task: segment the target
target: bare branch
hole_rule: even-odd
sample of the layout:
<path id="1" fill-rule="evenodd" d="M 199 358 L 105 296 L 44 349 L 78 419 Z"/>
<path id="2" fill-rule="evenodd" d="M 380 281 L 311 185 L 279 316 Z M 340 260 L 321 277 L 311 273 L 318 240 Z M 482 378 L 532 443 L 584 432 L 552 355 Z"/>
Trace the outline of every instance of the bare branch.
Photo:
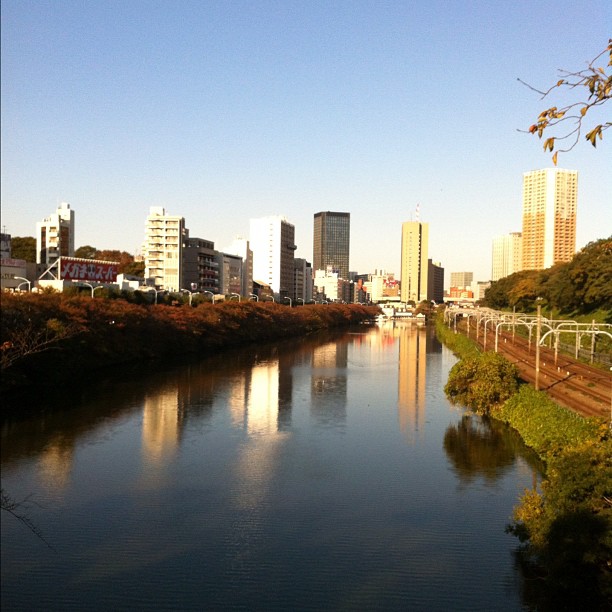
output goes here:
<path id="1" fill-rule="evenodd" d="M 548 97 L 555 89 L 575 90 L 581 86 L 589 90 L 585 100 L 576 101 L 559 108 L 553 106 L 541 112 L 536 121 L 528 130 L 518 130 L 524 132 L 528 132 L 542 138 L 546 131 L 554 133 L 544 142 L 544 150 L 553 153 L 553 162 L 556 166 L 558 153 L 571 151 L 579 141 L 584 126 L 583 123 L 592 108 L 600 106 L 609 101 L 612 96 L 612 73 L 608 74 L 604 68 L 595 65 L 600 58 L 608 53 L 609 57 L 608 67 L 612 66 L 612 39 L 610 39 L 607 47 L 590 62 L 585 70 L 574 72 L 563 70 L 558 71 L 562 78 L 545 91 L 536 88 L 520 79 L 516 79 L 531 90 L 541 95 L 541 99 Z M 595 147 L 597 139 L 602 140 L 604 131 L 611 126 L 612 122 L 604 122 L 591 128 L 584 137 Z M 552 129 L 568 122 L 575 124 L 574 128 L 564 133 L 557 133 Z M 555 150 L 558 141 L 566 140 L 575 135 L 573 143 L 567 148 Z M 579 114 L 568 115 L 569 111 L 580 108 Z"/>
<path id="2" fill-rule="evenodd" d="M 31 518 L 27 515 L 28 505 L 34 503 L 29 496 L 20 502 L 15 501 L 6 493 L 4 489 L 0 489 L 0 509 L 7 512 L 23 524 L 52 550 L 55 550 L 51 544 L 46 540 L 37 526 L 33 522 Z"/>

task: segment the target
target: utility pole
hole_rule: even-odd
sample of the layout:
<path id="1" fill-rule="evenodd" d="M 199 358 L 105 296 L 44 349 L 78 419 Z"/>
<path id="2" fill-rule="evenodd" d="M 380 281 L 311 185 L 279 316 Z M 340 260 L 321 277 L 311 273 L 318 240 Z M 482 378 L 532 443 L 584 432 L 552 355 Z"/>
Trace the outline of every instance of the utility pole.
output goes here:
<path id="1" fill-rule="evenodd" d="M 536 391 L 539 390 L 539 381 L 540 359 L 540 346 L 541 324 L 541 306 L 539 303 L 537 306 L 537 315 L 536 338 L 536 344 L 535 367 L 535 387 Z"/>

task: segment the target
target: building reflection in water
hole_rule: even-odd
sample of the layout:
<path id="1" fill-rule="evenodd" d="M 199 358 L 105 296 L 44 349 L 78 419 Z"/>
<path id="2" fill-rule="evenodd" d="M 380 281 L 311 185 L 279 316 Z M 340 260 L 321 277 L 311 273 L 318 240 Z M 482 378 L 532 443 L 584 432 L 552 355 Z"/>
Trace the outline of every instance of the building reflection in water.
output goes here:
<path id="1" fill-rule="evenodd" d="M 399 336 L 398 396 L 398 414 L 400 430 L 405 437 L 410 443 L 414 443 L 417 439 L 421 439 L 424 433 L 426 401 L 426 372 L 427 350 L 427 332 L 426 328 L 418 326 L 413 323 L 399 323 L 394 326 Z"/>
<path id="2" fill-rule="evenodd" d="M 282 369 L 278 360 L 271 359 L 253 366 L 250 372 L 250 383 L 244 407 L 244 425 L 247 436 L 239 450 L 233 467 L 235 487 L 234 496 L 236 508 L 238 512 L 235 518 L 234 539 L 228 543 L 228 553 L 237 557 L 247 554 L 258 545 L 258 525 L 262 508 L 265 504 L 269 488 L 279 464 L 281 451 L 284 442 L 290 434 L 285 429 L 287 416 L 280 405 L 290 405 L 290 365 L 288 374 L 281 376 Z M 289 399 L 283 396 L 289 392 Z M 289 381 L 285 380 L 288 375 Z"/>
<path id="3" fill-rule="evenodd" d="M 311 398 L 311 414 L 318 423 L 325 426 L 336 426 L 344 424 L 346 420 L 348 344 L 344 342 L 339 343 L 333 342 L 314 349 L 312 357 Z"/>
<path id="4" fill-rule="evenodd" d="M 159 391 L 153 396 L 149 396 L 145 398 L 143 413 L 142 434 L 142 448 L 143 462 L 149 467 L 161 467 L 171 459 L 177 451 L 179 440 L 178 395 L 178 386 L 173 385 L 168 388 Z M 147 472 L 150 479 L 155 474 L 160 475 L 160 470 L 149 470 Z"/>
<path id="5" fill-rule="evenodd" d="M 59 436 L 44 448 L 41 453 L 39 459 L 39 475 L 42 483 L 50 490 L 57 492 L 65 489 L 70 481 L 73 463 L 74 453 L 74 446 L 72 442 L 66 441 L 63 437 Z"/>

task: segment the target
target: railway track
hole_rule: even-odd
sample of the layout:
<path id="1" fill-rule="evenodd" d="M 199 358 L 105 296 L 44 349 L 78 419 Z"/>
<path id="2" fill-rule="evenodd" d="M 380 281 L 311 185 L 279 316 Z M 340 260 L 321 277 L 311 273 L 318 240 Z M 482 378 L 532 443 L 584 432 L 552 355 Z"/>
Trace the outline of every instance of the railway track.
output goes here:
<path id="1" fill-rule="evenodd" d="M 556 364 L 554 351 L 546 347 L 540 347 L 540 360 L 539 389 L 544 391 L 555 401 L 584 416 L 596 416 L 611 419 L 612 413 L 612 374 L 604 370 L 579 362 L 564 354 L 558 354 Z M 519 370 L 522 379 L 531 384 L 535 384 L 535 343 L 530 347 L 526 339 L 516 335 L 513 340 L 511 332 L 504 332 L 498 335 L 498 351 L 516 365 Z M 487 332 L 487 350 L 495 350 L 495 332 Z M 478 340 L 481 347 L 485 344 L 482 330 Z M 472 327 L 470 337 L 475 339 L 475 332 Z M 461 331 L 466 332 L 465 325 Z"/>

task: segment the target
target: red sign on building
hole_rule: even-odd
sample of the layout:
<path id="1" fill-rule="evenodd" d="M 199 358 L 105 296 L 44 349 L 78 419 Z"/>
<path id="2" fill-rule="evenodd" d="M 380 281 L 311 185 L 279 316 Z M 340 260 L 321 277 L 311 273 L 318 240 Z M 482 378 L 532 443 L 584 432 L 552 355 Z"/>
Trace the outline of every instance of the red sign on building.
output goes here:
<path id="1" fill-rule="evenodd" d="M 107 282 L 116 282 L 118 266 L 118 262 L 111 262 L 77 258 L 65 257 L 61 257 L 59 262 L 60 264 L 60 279 L 76 281 L 94 281 L 102 283 Z"/>

